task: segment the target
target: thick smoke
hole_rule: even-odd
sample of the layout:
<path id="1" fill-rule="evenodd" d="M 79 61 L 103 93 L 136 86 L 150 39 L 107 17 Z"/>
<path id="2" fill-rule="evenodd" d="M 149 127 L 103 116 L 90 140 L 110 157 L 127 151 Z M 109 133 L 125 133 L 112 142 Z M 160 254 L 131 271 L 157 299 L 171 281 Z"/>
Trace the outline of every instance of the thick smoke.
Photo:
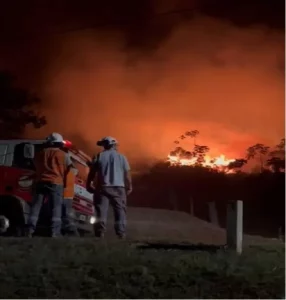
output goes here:
<path id="1" fill-rule="evenodd" d="M 181 23 L 159 47 L 148 55 L 124 50 L 124 36 L 117 32 L 109 31 L 98 33 L 91 31 L 71 33 L 53 40 L 48 67 L 44 75 L 44 83 L 39 93 L 46 101 L 45 112 L 48 118 L 49 124 L 38 132 L 28 134 L 44 135 L 51 131 L 58 131 L 69 137 L 80 137 L 81 142 L 85 141 L 92 151 L 96 151 L 95 141 L 105 135 L 112 135 L 120 141 L 122 152 L 126 153 L 133 161 L 165 157 L 174 145 L 173 143 L 183 132 L 195 129 L 200 131 L 197 143 L 210 146 L 213 156 L 224 152 L 228 157 L 243 155 L 246 147 L 257 142 L 276 143 L 284 134 L 284 71 L 283 67 L 284 48 L 283 35 L 269 29 L 259 27 L 247 28 L 237 28 L 229 23 L 199 16 L 192 21 Z"/>

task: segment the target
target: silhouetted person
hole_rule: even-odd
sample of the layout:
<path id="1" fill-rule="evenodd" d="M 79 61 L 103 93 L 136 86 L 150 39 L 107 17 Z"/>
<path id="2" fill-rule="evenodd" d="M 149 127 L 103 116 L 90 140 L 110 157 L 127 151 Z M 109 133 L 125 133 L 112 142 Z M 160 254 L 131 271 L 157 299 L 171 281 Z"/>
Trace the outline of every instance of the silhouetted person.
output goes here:
<path id="1" fill-rule="evenodd" d="M 109 202 L 113 208 L 115 224 L 114 223 L 115 232 L 119 238 L 124 238 L 126 233 L 126 213 L 127 197 L 132 191 L 132 186 L 129 163 L 126 157 L 117 151 L 117 147 L 118 143 L 115 138 L 110 137 L 106 137 L 97 142 L 97 145 L 101 146 L 105 149 L 96 156 L 91 166 L 87 181 L 87 190 L 94 192 L 94 202 L 97 220 L 94 227 L 96 237 L 103 237 L 105 231 L 108 214 Z"/>
<path id="2" fill-rule="evenodd" d="M 64 186 L 64 178 L 72 164 L 72 162 L 69 155 L 63 151 L 61 149 L 64 143 L 63 138 L 59 133 L 53 133 L 46 138 L 47 142 L 42 150 L 41 150 L 35 154 L 34 163 L 36 171 L 35 172 L 35 183 L 33 193 L 33 199 L 27 225 L 27 234 L 30 238 L 34 234 L 38 220 L 40 211 L 44 201 L 47 197 L 52 209 L 51 232 L 51 237 L 56 237 L 60 235 L 61 229 L 61 220 Z"/>

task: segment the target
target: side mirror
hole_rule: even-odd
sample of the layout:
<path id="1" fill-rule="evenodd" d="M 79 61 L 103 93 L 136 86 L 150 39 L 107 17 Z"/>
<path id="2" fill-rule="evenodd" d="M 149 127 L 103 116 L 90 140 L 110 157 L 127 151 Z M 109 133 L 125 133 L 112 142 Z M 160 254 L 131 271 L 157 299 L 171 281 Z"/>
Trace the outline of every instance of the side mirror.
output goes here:
<path id="1" fill-rule="evenodd" d="M 35 155 L 35 149 L 33 144 L 25 144 L 24 147 L 23 152 L 24 158 L 29 159 L 33 159 Z"/>

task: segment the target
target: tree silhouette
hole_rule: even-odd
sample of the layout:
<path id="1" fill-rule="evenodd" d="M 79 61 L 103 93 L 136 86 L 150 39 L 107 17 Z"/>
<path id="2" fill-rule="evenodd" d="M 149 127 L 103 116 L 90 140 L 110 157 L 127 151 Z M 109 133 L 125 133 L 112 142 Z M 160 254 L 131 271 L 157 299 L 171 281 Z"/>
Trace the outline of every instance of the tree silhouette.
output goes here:
<path id="1" fill-rule="evenodd" d="M 260 171 L 262 172 L 264 168 L 265 162 L 266 157 L 269 151 L 269 147 L 259 143 L 252 146 L 247 149 L 246 159 L 249 160 L 254 159 L 258 157 L 260 162 Z"/>
<path id="2" fill-rule="evenodd" d="M 282 138 L 279 144 L 275 146 L 274 150 L 269 153 L 269 159 L 268 159 L 266 164 L 271 167 L 274 172 L 279 172 L 283 170 L 285 170 L 285 138 Z"/>
<path id="3" fill-rule="evenodd" d="M 235 161 L 234 161 L 230 163 L 229 162 L 228 169 L 238 169 L 240 168 L 247 163 L 247 160 L 243 159 L 235 159 Z"/>
<path id="4" fill-rule="evenodd" d="M 196 163 L 199 165 L 200 165 L 205 162 L 205 157 L 206 153 L 210 150 L 208 146 L 200 145 L 195 145 L 194 147 L 193 156 L 196 157 L 197 157 L 197 159 Z"/>
<path id="5" fill-rule="evenodd" d="M 285 155 L 285 138 L 282 138 L 280 142 L 276 147 L 278 150 L 283 151 L 283 155 Z"/>
<path id="6" fill-rule="evenodd" d="M 192 131 L 188 131 L 185 133 L 185 137 L 186 136 L 193 138 L 194 142 L 194 147 L 196 144 L 196 138 L 199 134 L 199 131 L 197 130 L 190 130 Z"/>
<path id="7" fill-rule="evenodd" d="M 186 150 L 181 147 L 177 147 L 172 151 L 171 150 L 170 155 L 173 156 L 180 156 L 180 157 L 184 156 L 184 155 L 186 151 Z"/>
<path id="8" fill-rule="evenodd" d="M 270 155 L 271 156 L 283 158 L 285 157 L 285 138 L 282 138 L 279 143 L 279 144 L 274 147 L 274 150 L 273 150 L 269 153 Z"/>
<path id="9" fill-rule="evenodd" d="M 194 139 L 194 146 L 192 151 L 188 151 L 183 148 L 178 146 L 172 151 L 170 153 L 171 156 L 177 156 L 181 158 L 182 159 L 190 159 L 194 157 L 197 157 L 196 164 L 201 166 L 205 161 L 205 157 L 206 153 L 210 150 L 208 146 L 201 145 L 197 145 L 196 142 L 196 138 L 200 131 L 196 130 L 191 130 L 193 131 L 188 131 L 184 134 L 179 137 L 179 139 L 183 140 L 187 137 L 190 137 Z M 174 141 L 175 145 L 181 143 L 177 140 Z"/>
<path id="10" fill-rule="evenodd" d="M 44 116 L 40 115 L 36 110 L 36 106 L 40 104 L 41 100 L 28 92 L 27 90 L 14 86 L 14 78 L 9 72 L 5 71 L 0 71 L 0 97 L 1 101 L 0 118 L 0 138 L 18 138 L 22 136 L 27 125 L 30 124 L 34 126 L 34 128 L 40 128 L 46 124 L 46 120 Z"/>

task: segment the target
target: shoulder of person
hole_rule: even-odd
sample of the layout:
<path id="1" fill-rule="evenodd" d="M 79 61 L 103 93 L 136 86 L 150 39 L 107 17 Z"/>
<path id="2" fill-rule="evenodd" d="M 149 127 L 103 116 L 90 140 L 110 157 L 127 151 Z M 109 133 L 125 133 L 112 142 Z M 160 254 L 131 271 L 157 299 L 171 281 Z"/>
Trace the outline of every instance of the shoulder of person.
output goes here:
<path id="1" fill-rule="evenodd" d="M 57 154 L 60 155 L 64 158 L 67 159 L 71 159 L 71 155 L 68 153 L 60 149 L 58 149 L 59 151 L 55 153 L 59 153 Z"/>
<path id="2" fill-rule="evenodd" d="M 127 156 L 125 154 L 119 153 L 120 156 L 123 160 L 128 161 Z"/>
<path id="3" fill-rule="evenodd" d="M 124 153 L 117 151 L 117 153 L 121 156 L 126 158 L 126 155 Z"/>

